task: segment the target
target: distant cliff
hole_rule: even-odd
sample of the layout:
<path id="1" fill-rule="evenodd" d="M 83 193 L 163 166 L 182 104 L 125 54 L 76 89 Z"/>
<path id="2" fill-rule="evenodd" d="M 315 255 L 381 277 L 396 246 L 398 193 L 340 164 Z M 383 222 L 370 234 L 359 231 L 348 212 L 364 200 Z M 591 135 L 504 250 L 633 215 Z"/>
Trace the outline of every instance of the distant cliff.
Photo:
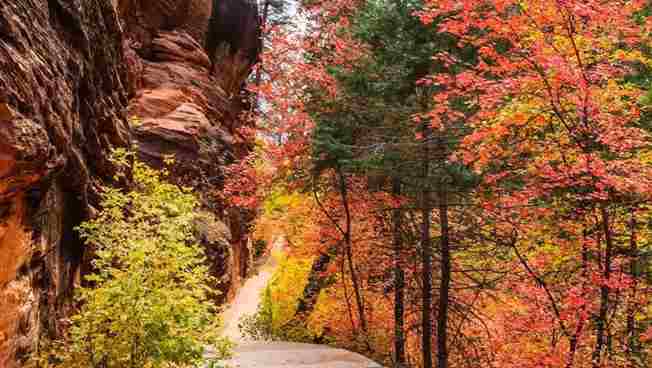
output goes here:
<path id="1" fill-rule="evenodd" d="M 259 51 L 259 19 L 256 6 L 243 0 L 101 0 L 5 0 L 0 3 L 0 367 L 14 368 L 36 345 L 40 336 L 60 334 L 63 319 L 69 311 L 72 293 L 89 263 L 74 227 L 97 212 L 99 187 L 111 183 L 114 169 L 108 158 L 111 148 L 135 145 L 142 159 L 154 166 L 160 166 L 165 155 L 174 154 L 177 159 L 173 180 L 198 188 L 206 212 L 211 212 L 214 219 L 200 225 L 200 240 L 206 244 L 214 273 L 222 280 L 215 286 L 229 293 L 237 287 L 248 266 L 247 215 L 226 206 L 218 200 L 223 181 L 222 168 L 247 153 L 251 145 L 237 131 L 245 122 L 239 117 L 248 107 L 241 90 Z"/>

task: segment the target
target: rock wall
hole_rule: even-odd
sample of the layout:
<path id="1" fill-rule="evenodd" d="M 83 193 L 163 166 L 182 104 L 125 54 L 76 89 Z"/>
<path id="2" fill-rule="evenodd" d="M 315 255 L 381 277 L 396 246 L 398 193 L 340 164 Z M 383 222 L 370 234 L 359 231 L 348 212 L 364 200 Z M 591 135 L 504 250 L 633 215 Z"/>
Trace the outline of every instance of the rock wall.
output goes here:
<path id="1" fill-rule="evenodd" d="M 237 209 L 227 208 L 217 199 L 224 180 L 222 167 L 245 156 L 252 144 L 239 132 L 245 122 L 240 115 L 249 108 L 247 96 L 242 94 L 242 87 L 259 53 L 259 19 L 256 6 L 247 0 L 156 0 L 118 0 L 118 7 L 124 20 L 125 38 L 123 46 L 128 70 L 130 101 L 128 107 L 131 128 L 141 159 L 156 167 L 162 167 L 166 157 L 174 156 L 173 176 L 179 184 L 194 187 L 204 206 L 229 228 L 231 246 L 227 255 L 218 250 L 226 248 L 207 246 L 209 257 L 213 263 L 211 269 L 221 282 L 218 288 L 230 297 L 246 274 L 250 256 L 247 229 L 248 215 Z M 221 224 L 213 222 L 215 227 L 220 228 Z"/>
<path id="2" fill-rule="evenodd" d="M 135 145 L 143 159 L 157 167 L 168 154 L 175 154 L 174 180 L 196 188 L 212 217 L 200 235 L 209 248 L 215 274 L 223 279 L 220 287 L 228 293 L 236 287 L 246 270 L 248 253 L 245 216 L 234 209 L 228 209 L 216 199 L 223 180 L 221 167 L 245 155 L 250 144 L 237 133 L 241 124 L 240 113 L 248 107 L 240 92 L 258 49 L 258 18 L 255 7 L 242 0 L 224 0 L 238 10 L 214 9 L 213 0 L 2 0 L 0 4 L 0 368 L 16 368 L 43 335 L 57 336 L 63 327 L 59 321 L 69 312 L 72 293 L 85 269 L 84 249 L 73 227 L 97 212 L 100 186 L 111 182 L 113 170 L 108 157 L 111 148 Z M 243 34 L 238 38 L 214 31 L 222 17 L 238 17 Z"/>

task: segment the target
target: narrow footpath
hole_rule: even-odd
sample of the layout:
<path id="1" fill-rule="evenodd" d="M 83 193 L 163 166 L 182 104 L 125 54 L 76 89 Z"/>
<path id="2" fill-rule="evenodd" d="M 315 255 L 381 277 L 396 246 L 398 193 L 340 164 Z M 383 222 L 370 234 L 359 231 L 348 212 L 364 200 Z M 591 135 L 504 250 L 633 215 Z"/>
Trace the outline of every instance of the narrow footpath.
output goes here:
<path id="1" fill-rule="evenodd" d="M 255 314 L 260 301 L 261 295 L 278 267 L 278 263 L 272 254 L 283 251 L 284 240 L 278 237 L 268 258 L 260 268 L 257 274 L 248 279 L 241 288 L 232 302 L 223 313 L 225 323 L 222 333 L 237 344 L 232 359 L 224 363 L 229 368 L 383 368 L 376 363 L 358 354 L 341 349 L 332 348 L 328 346 L 285 342 L 272 342 L 250 341 L 242 336 L 238 327 L 238 323 L 243 316 Z"/>
<path id="2" fill-rule="evenodd" d="M 264 264 L 260 266 L 257 273 L 245 281 L 244 285 L 238 291 L 235 298 L 223 313 L 224 326 L 222 335 L 228 338 L 239 345 L 248 341 L 241 334 L 238 325 L 242 317 L 255 314 L 260 303 L 261 299 L 261 295 L 278 267 L 278 263 L 273 255 L 274 253 L 283 251 L 284 241 L 282 238 L 277 238 L 270 253 L 267 258 Z"/>

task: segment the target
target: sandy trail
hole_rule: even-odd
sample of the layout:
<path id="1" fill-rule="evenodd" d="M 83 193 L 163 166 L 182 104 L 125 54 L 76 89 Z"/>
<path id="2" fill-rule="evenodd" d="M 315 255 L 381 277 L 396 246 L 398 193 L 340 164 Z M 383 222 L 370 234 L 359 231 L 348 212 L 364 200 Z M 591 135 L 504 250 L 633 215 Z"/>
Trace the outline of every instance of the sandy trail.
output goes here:
<path id="1" fill-rule="evenodd" d="M 240 333 L 237 322 L 244 316 L 254 314 L 261 299 L 261 294 L 271 279 L 278 266 L 274 256 L 270 255 L 257 274 L 247 280 L 223 314 L 225 323 L 222 333 L 238 345 L 233 352 L 233 358 L 225 362 L 226 367 L 233 368 L 383 368 L 374 362 L 358 354 L 343 350 L 321 345 L 281 342 L 256 342 L 245 339 Z M 281 252 L 285 241 L 280 237 L 275 242 L 271 253 Z"/>
<path id="2" fill-rule="evenodd" d="M 238 323 L 242 317 L 255 314 L 258 306 L 261 300 L 261 294 L 271 279 L 278 265 L 274 256 L 270 255 L 267 260 L 260 268 L 257 274 L 246 280 L 244 284 L 238 291 L 234 299 L 223 313 L 224 326 L 222 332 L 222 336 L 227 337 L 234 342 L 238 344 L 249 342 L 241 334 L 238 327 Z M 270 253 L 281 252 L 285 241 L 281 238 L 277 238 Z"/>

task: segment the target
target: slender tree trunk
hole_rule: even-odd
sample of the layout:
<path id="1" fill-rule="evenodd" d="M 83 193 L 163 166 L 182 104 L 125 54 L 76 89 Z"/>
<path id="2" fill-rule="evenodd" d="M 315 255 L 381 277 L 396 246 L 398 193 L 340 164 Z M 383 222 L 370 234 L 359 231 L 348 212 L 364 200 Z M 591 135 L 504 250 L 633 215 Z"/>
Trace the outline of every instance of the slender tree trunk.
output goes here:
<path id="1" fill-rule="evenodd" d="M 445 186 L 441 187 L 439 193 L 439 212 L 441 232 L 440 249 L 441 261 L 439 299 L 437 325 L 437 356 L 438 368 L 448 368 L 447 325 L 448 319 L 448 309 L 451 275 L 451 261 L 448 213 L 448 200 Z"/>
<path id="2" fill-rule="evenodd" d="M 579 321 L 577 325 L 574 333 L 570 338 L 569 349 L 569 353 L 567 361 L 566 368 L 572 368 L 574 364 L 574 360 L 577 350 L 579 342 L 579 338 L 583 330 L 585 324 L 586 318 L 584 314 L 586 311 L 586 305 L 583 305 L 580 310 L 576 314 Z M 583 281 L 582 292 L 586 293 L 586 288 L 588 273 L 588 251 L 586 241 L 587 243 L 587 232 L 585 228 L 583 232 L 582 250 L 581 277 Z"/>
<path id="3" fill-rule="evenodd" d="M 605 330 L 606 322 L 609 306 L 610 287 L 604 283 L 601 287 L 600 300 L 600 308 L 598 317 L 596 323 L 596 339 L 595 348 L 593 352 L 592 360 L 594 368 L 599 368 L 602 360 L 602 353 L 605 343 Z M 605 236 L 605 250 L 603 268 L 603 277 L 605 282 L 608 282 L 611 274 L 611 261 L 613 249 L 613 242 L 609 219 L 609 215 L 606 207 L 602 207 L 602 220 L 603 232 Z"/>
<path id="4" fill-rule="evenodd" d="M 318 296 L 320 292 L 326 285 L 326 278 L 322 275 L 326 270 L 332 258 L 331 253 L 334 253 L 335 249 L 331 248 L 327 252 L 320 255 L 313 261 L 306 285 L 301 297 L 298 302 L 296 314 L 296 318 L 300 318 L 311 313 L 317 301 Z"/>
<path id="5" fill-rule="evenodd" d="M 303 293 L 297 304 L 297 310 L 294 317 L 286 325 L 295 325 L 301 323 L 304 318 L 312 312 L 317 301 L 320 291 L 329 283 L 329 279 L 323 275 L 334 256 L 340 248 L 340 244 L 336 244 L 329 247 L 327 252 L 321 254 L 313 261 L 306 285 L 304 288 Z M 313 187 L 313 194 L 315 202 L 322 212 L 333 224 L 343 235 L 345 230 L 342 230 L 336 220 L 322 204 L 317 193 L 316 187 Z"/>
<path id="6" fill-rule="evenodd" d="M 355 294 L 358 314 L 362 330 L 366 333 L 367 331 L 367 324 L 365 315 L 364 310 L 364 306 L 358 278 L 353 263 L 352 251 L 349 244 L 346 252 L 349 269 L 351 276 Z"/>
<path id="7" fill-rule="evenodd" d="M 430 231 L 431 221 L 431 213 L 429 197 L 429 191 L 427 183 L 429 171 L 429 152 L 428 148 L 429 140 L 429 128 L 426 123 L 424 127 L 423 142 L 423 178 L 421 198 L 422 219 L 421 238 L 422 268 L 422 338 L 423 368 L 433 368 L 432 355 L 432 252 Z"/>
<path id="8" fill-rule="evenodd" d="M 639 353 L 638 349 L 639 343 L 639 339 L 636 326 L 635 314 L 638 280 L 639 275 L 638 268 L 638 253 L 636 229 L 637 225 L 635 209 L 632 209 L 630 223 L 629 271 L 632 282 L 629 291 L 629 299 L 627 304 L 626 319 L 626 354 L 630 364 L 630 368 L 638 368 L 639 366 L 636 357 Z"/>
<path id="9" fill-rule="evenodd" d="M 404 295 L 405 277 L 402 265 L 402 216 L 400 206 L 396 206 L 392 212 L 393 234 L 393 248 L 394 252 L 393 256 L 394 278 L 394 342 L 395 364 L 395 368 L 403 368 L 406 366 L 405 347 L 404 324 Z M 394 178 L 392 185 L 392 192 L 395 197 L 401 196 L 401 184 L 399 178 Z"/>
<path id="10" fill-rule="evenodd" d="M 337 169 L 338 173 L 340 192 L 345 213 L 345 221 L 344 238 L 346 250 L 346 255 L 354 289 L 354 293 L 356 300 L 358 315 L 360 322 L 361 328 L 365 335 L 365 340 L 368 348 L 370 348 L 367 338 L 368 331 L 366 317 L 365 317 L 363 300 L 358 277 L 353 262 L 351 233 L 352 231 L 352 222 L 348 199 L 348 193 L 346 180 L 339 166 Z"/>
<path id="11" fill-rule="evenodd" d="M 340 269 L 342 279 L 343 289 L 345 297 L 345 300 L 347 307 L 348 316 L 351 324 L 352 331 L 355 335 L 357 329 L 353 315 L 352 307 L 349 295 L 348 288 L 346 284 L 346 280 L 345 263 L 344 258 L 342 258 Z"/>
<path id="12" fill-rule="evenodd" d="M 421 244 L 422 252 L 422 335 L 423 368 L 432 368 L 432 323 L 431 319 L 432 315 L 432 254 L 430 234 L 430 210 L 426 204 L 427 199 L 424 199 L 422 214 Z M 427 198 L 429 196 L 424 191 L 423 196 Z"/>

